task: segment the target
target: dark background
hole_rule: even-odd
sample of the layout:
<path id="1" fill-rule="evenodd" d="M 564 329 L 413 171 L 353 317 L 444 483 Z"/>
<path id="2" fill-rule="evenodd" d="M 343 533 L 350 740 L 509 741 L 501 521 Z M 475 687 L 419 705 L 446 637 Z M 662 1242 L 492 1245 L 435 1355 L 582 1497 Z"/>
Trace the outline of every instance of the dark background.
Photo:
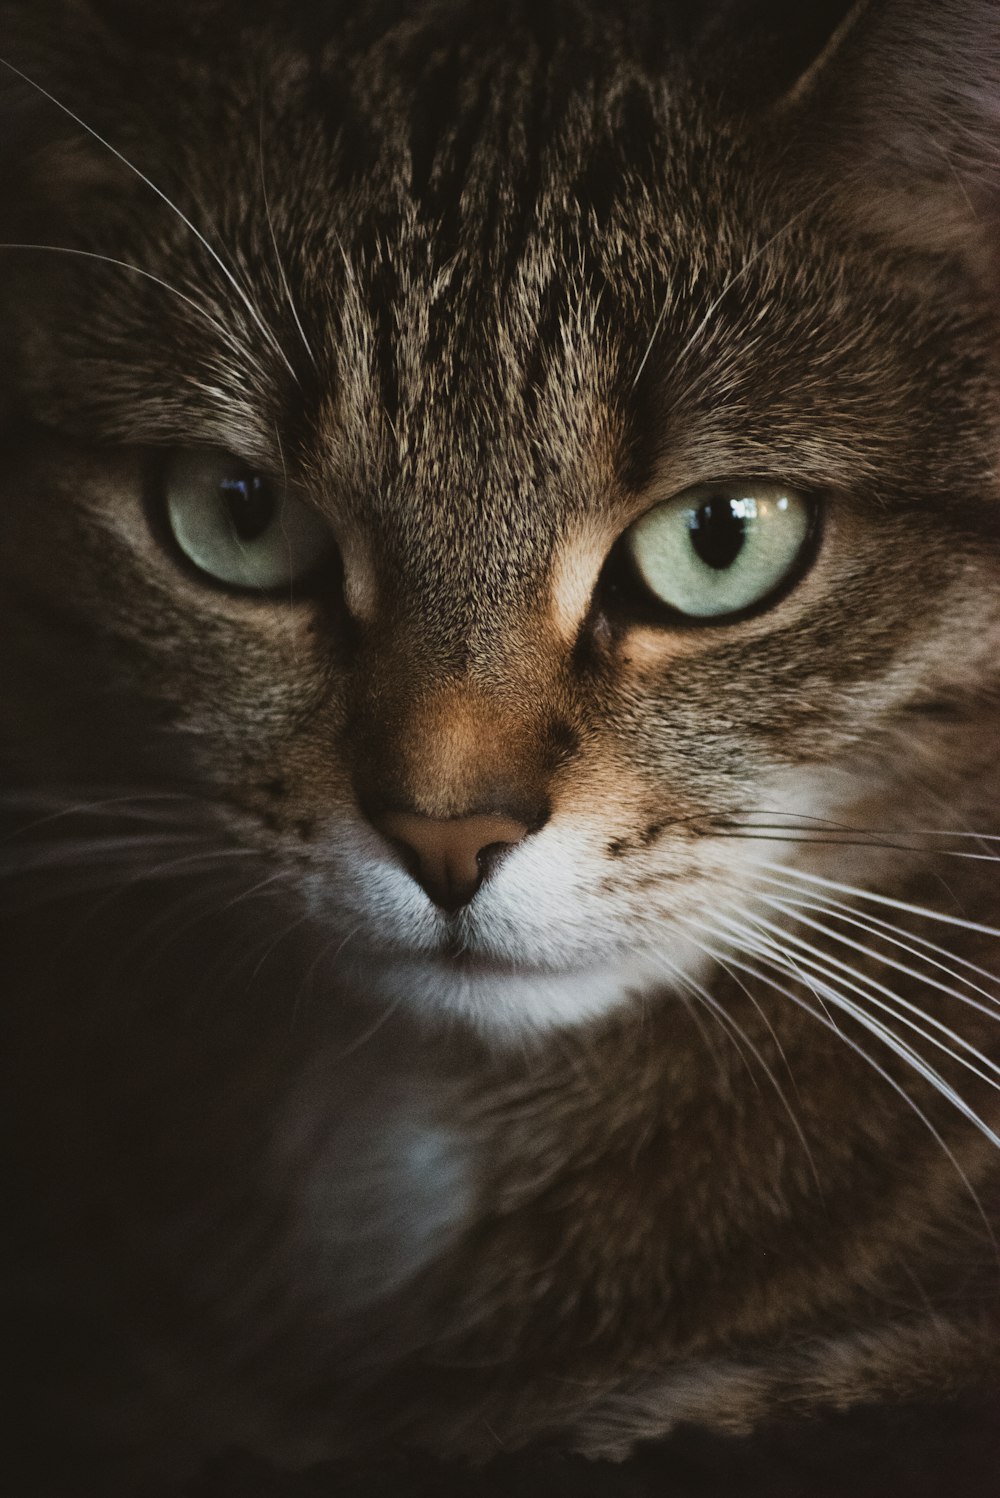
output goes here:
<path id="1" fill-rule="evenodd" d="M 177 1498 L 993 1498 L 1000 1493 L 1000 1393 L 994 1398 L 934 1407 L 864 1410 L 769 1430 L 747 1439 L 722 1439 L 684 1429 L 668 1441 L 640 1448 L 630 1460 L 619 1465 L 542 1452 L 502 1458 L 477 1471 L 445 1467 L 413 1458 L 364 1472 L 340 1466 L 326 1466 L 298 1475 L 282 1475 L 250 1459 L 237 1456 L 221 1459 Z"/>

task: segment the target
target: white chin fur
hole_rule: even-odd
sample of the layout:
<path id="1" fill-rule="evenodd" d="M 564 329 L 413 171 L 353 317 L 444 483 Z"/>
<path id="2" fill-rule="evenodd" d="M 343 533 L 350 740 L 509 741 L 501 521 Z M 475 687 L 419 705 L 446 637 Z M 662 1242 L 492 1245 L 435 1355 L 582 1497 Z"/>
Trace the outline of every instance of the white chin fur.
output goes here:
<path id="1" fill-rule="evenodd" d="M 665 991 L 673 986 L 661 965 L 628 960 L 587 970 L 555 972 L 514 970 L 465 971 L 447 958 L 416 957 L 360 961 L 348 973 L 377 1003 L 398 1004 L 400 997 L 416 1011 L 430 1018 L 455 1017 L 496 1038 L 515 1039 L 592 1020 L 643 994 Z M 696 977 L 689 963 L 684 963 L 684 973 Z"/>

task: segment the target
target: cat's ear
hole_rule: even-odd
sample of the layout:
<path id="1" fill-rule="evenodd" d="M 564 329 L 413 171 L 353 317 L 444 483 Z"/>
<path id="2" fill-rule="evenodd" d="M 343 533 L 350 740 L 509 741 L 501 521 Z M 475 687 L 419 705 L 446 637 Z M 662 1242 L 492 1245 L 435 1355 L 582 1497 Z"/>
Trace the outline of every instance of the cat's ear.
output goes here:
<path id="1" fill-rule="evenodd" d="M 996 271 L 1000 238 L 1000 5 L 997 0 L 862 0 L 848 16 L 827 52 L 791 88 L 777 107 L 791 132 L 799 131 L 809 150 L 819 152 L 843 204 L 869 226 L 931 251 L 955 248 Z"/>
<path id="2" fill-rule="evenodd" d="M 847 15 L 855 9 L 855 0 L 786 0 L 674 0 L 675 29 L 681 41 L 694 54 L 697 74 L 706 80 L 709 92 L 717 94 L 726 109 L 756 115 L 785 94 L 825 56 Z"/>

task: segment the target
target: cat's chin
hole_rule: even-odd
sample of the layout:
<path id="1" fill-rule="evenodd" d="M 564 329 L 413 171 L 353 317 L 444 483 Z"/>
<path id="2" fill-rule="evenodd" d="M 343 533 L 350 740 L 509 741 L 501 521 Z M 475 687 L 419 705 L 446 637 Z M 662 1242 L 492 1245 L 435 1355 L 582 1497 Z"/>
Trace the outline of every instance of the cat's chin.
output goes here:
<path id="1" fill-rule="evenodd" d="M 347 977 L 364 984 L 364 991 L 378 1003 L 398 1005 L 401 993 L 416 1012 L 430 1018 L 460 1018 L 495 1038 L 518 1038 L 560 1027 L 578 1025 L 608 1013 L 653 986 L 652 975 L 638 964 L 609 964 L 597 967 L 556 969 L 512 964 L 481 954 L 466 952 L 456 955 L 387 955 L 360 960 Z M 655 986 L 665 987 L 661 977 Z"/>

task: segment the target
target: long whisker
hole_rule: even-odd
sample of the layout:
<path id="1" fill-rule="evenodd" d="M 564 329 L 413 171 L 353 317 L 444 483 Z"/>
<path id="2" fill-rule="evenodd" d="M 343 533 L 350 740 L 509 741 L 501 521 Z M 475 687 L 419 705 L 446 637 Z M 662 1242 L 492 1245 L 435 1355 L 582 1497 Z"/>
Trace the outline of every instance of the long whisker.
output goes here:
<path id="1" fill-rule="evenodd" d="M 847 832 L 876 836 L 900 836 L 900 829 L 859 827 L 853 824 L 809 814 L 775 812 L 765 808 L 757 808 L 751 811 L 709 819 L 722 826 L 739 825 L 781 828 L 790 825 L 793 829 L 806 830 L 812 825 Z M 993 835 L 965 829 L 961 830 L 934 828 L 909 828 L 905 835 L 923 837 L 947 837 L 986 842 L 1000 842 L 1000 834 Z M 780 821 L 757 823 L 754 819 L 758 817 L 772 817 L 784 819 Z"/>
<path id="2" fill-rule="evenodd" d="M 902 1023 L 995 1089 L 1000 1091 L 1000 1067 L 949 1027 L 888 987 L 829 954 L 825 954 L 801 937 L 778 926 L 764 918 L 758 917 L 752 922 L 755 927 L 792 945 L 801 963 L 823 981 L 836 981 L 869 1004 Z M 995 1075 L 990 1076 L 966 1056 L 957 1052 L 911 1017 L 917 1015 L 928 1024 L 945 1035 Z M 719 916 L 722 925 L 730 925 L 729 917 Z M 780 940 L 774 944 L 783 952 Z M 897 1005 L 906 1013 L 901 1013 L 892 1005 Z"/>
<path id="3" fill-rule="evenodd" d="M 806 1134 L 785 1092 L 771 1067 L 751 1038 L 706 986 L 687 974 L 666 959 L 666 966 L 691 994 L 705 1006 L 725 1031 L 731 1028 L 748 1048 L 772 1085 L 801 1143 L 817 1188 L 822 1195 L 822 1184 Z M 761 1006 L 741 980 L 736 979 L 740 987 L 760 1014 L 772 1036 L 790 1077 L 791 1073 L 785 1053 Z M 697 938 L 694 943 L 705 955 L 714 956 Z M 724 966 L 720 959 L 714 959 Z"/>
<path id="4" fill-rule="evenodd" d="M 916 958 L 923 964 L 945 974 L 986 1000 L 989 1007 L 974 1005 L 996 1018 L 1000 996 L 983 987 L 952 966 L 929 954 L 935 952 L 1000 986 L 999 976 L 960 958 L 953 958 L 947 950 L 916 936 L 906 940 L 900 929 L 889 923 L 863 916 L 847 907 L 827 904 L 818 899 L 802 899 L 800 890 L 788 884 L 786 896 L 769 896 L 758 890 L 757 898 L 777 909 L 781 909 L 794 917 L 798 911 L 805 910 L 859 930 Z M 903 965 L 900 969 L 938 986 L 924 968 L 918 973 Z M 841 934 L 833 927 L 823 925 L 822 929 L 833 939 L 841 940 Z M 961 995 L 942 984 L 942 991 L 968 1002 L 968 995 Z M 896 965 L 889 955 L 879 951 L 877 960 Z"/>
<path id="5" fill-rule="evenodd" d="M 265 174 L 263 134 L 263 108 L 259 115 L 259 174 L 266 219 L 272 244 L 276 264 L 284 295 L 302 343 L 313 366 L 317 368 L 317 360 L 305 332 L 288 280 L 279 248 L 270 206 Z"/>
<path id="6" fill-rule="evenodd" d="M 278 341 L 263 319 L 243 286 L 207 238 L 161 188 L 109 141 L 46 88 L 5 58 L 0 57 L 0 64 L 49 101 L 108 151 L 152 191 L 180 220 L 207 252 L 237 295 L 264 338 L 279 357 L 294 380 L 298 383 L 298 375 Z"/>
<path id="7" fill-rule="evenodd" d="M 769 1070 L 759 1052 L 742 1027 L 738 1025 L 708 990 L 691 977 L 665 959 L 665 967 L 674 979 L 716 1023 L 728 1042 L 735 1048 L 755 1088 L 760 1088 L 756 1076 L 743 1048 L 745 1044 L 764 1071 Z"/>
<path id="8" fill-rule="evenodd" d="M 292 932 L 300 928 L 310 920 L 310 913 L 304 912 L 286 924 L 284 928 L 274 937 L 269 937 L 263 945 L 262 953 L 258 958 L 256 954 L 262 950 L 258 944 L 249 955 L 249 960 L 257 959 L 245 985 L 248 991 L 252 988 L 257 978 L 272 954 L 287 938 Z"/>
<path id="9" fill-rule="evenodd" d="M 995 1022 L 1000 1020 L 1000 1000 L 988 994 L 989 1004 L 983 1004 L 968 994 L 956 989 L 924 970 L 915 968 L 885 952 L 878 951 L 802 913 L 805 907 L 791 900 L 758 896 L 771 908 L 789 915 L 793 919 L 880 963 L 919 981 L 975 1009 Z"/>
<path id="10" fill-rule="evenodd" d="M 103 889 L 108 892 L 86 911 L 83 926 L 97 917 L 102 910 L 141 885 L 185 876 L 194 868 L 201 874 L 218 871 L 230 867 L 235 861 L 258 856 L 252 849 L 239 847 L 219 847 L 214 842 L 205 847 L 206 838 L 201 837 L 201 850 L 149 864 L 148 859 L 148 838 L 136 839 L 135 855 L 116 864 L 103 861 L 99 868 L 92 868 L 87 860 L 81 860 L 79 867 L 91 877 L 86 881 L 52 881 L 43 896 L 30 902 L 36 906 L 57 902 L 73 894 Z M 21 869 L 17 872 L 27 877 L 34 871 Z M 187 848 L 192 840 L 187 840 L 180 845 Z M 123 873 L 131 871 L 131 877 L 123 878 Z M 164 846 L 173 846 L 168 839 Z M 153 847 L 159 846 L 153 839 Z"/>
<path id="11" fill-rule="evenodd" d="M 914 844 L 876 835 L 840 836 L 818 830 L 789 828 L 766 831 L 762 824 L 749 829 L 719 827 L 715 834 L 721 838 L 736 840 L 774 842 L 820 846 L 866 847 L 908 852 L 925 852 L 932 851 Z M 954 849 L 933 848 L 935 858 L 944 857 L 974 861 L 1000 861 L 1000 855 Z"/>
<path id="12" fill-rule="evenodd" d="M 115 862 L 126 865 L 138 857 L 145 857 L 152 850 L 165 848 L 199 846 L 204 844 L 204 835 L 193 832 L 161 833 L 152 837 L 149 833 L 62 838 L 54 842 L 20 844 L 0 861 L 0 878 L 15 875 L 28 875 L 45 870 L 95 864 L 99 859 L 102 863 Z"/>
<path id="13" fill-rule="evenodd" d="M 996 996 L 954 969 L 955 964 L 1000 987 L 1000 975 L 968 960 L 916 933 L 906 931 L 904 941 L 902 928 L 891 922 L 885 921 L 866 910 L 863 914 L 853 906 L 827 895 L 811 892 L 812 899 L 803 898 L 801 887 L 779 880 L 773 876 L 766 876 L 768 883 L 786 891 L 798 907 L 814 910 L 857 927 L 919 957 L 925 962 L 945 972 L 992 1002 L 996 1002 Z M 948 959 L 948 963 L 939 962 L 927 954 L 932 953 Z"/>
<path id="14" fill-rule="evenodd" d="M 291 1010 L 290 1025 L 294 1026 L 298 1018 L 303 1000 L 318 970 L 329 962 L 333 964 L 362 927 L 359 923 L 338 942 L 336 936 L 324 945 L 309 967 L 298 987 Z M 332 958 L 329 952 L 334 948 Z"/>
<path id="15" fill-rule="evenodd" d="M 771 236 L 754 250 L 743 263 L 728 279 L 719 293 L 708 306 L 701 320 L 678 351 L 671 356 L 675 367 L 697 342 L 705 330 L 714 314 L 733 288 L 774 244 L 790 232 L 800 220 L 814 211 L 824 197 L 829 197 L 833 189 L 825 188 L 794 214 Z M 670 304 L 669 292 L 659 313 L 632 382 L 633 389 L 637 386 L 657 340 Z"/>
<path id="16" fill-rule="evenodd" d="M 0 808 L 24 808 L 55 805 L 57 809 L 27 823 L 20 824 L 8 835 L 10 840 L 32 832 L 41 827 L 69 818 L 90 816 L 113 809 L 116 817 L 124 816 L 129 819 L 162 822 L 164 816 L 163 803 L 173 803 L 188 808 L 203 805 L 200 797 L 185 792 L 173 791 L 152 792 L 146 791 L 96 796 L 86 800 L 76 799 L 59 788 L 9 790 L 0 793 Z"/>
<path id="17" fill-rule="evenodd" d="M 169 947 L 174 946 L 196 926 L 215 919 L 220 914 L 271 881 L 265 880 L 220 907 L 214 901 L 207 901 L 208 884 L 201 870 L 197 887 L 179 896 L 133 932 L 128 942 L 116 948 L 113 961 L 106 971 L 108 978 L 126 969 L 138 950 L 142 949 L 146 966 L 153 964 Z M 154 948 L 149 947 L 150 940 L 169 927 L 169 935 Z M 193 917 L 178 924 L 179 915 L 193 908 L 196 912 Z M 209 872 L 232 872 L 227 865 L 222 870 Z"/>
<path id="18" fill-rule="evenodd" d="M 995 1253 L 1000 1259 L 1000 1247 L 992 1224 L 979 1195 L 959 1161 L 933 1122 L 902 1085 L 853 1038 L 838 1027 L 824 1011 L 816 1008 L 801 996 L 775 978 L 727 950 L 725 959 L 750 977 L 767 985 L 789 1000 L 829 1030 L 889 1085 L 927 1129 L 946 1156 L 975 1206 Z M 854 1016 L 860 1024 L 910 1064 L 913 1059 L 907 1053 L 912 1050 L 894 1036 L 890 1039 L 868 1024 L 864 1012 L 856 1012 Z M 731 948 L 731 940 L 707 923 L 691 920 L 689 922 L 722 942 L 727 949 Z M 750 939 L 746 950 L 770 964 L 772 960 L 770 953 L 761 950 L 750 932 L 745 932 Z M 719 956 L 706 945 L 705 950 L 711 955 Z M 832 1002 L 837 1003 L 837 994 L 831 994 Z M 986 1126 L 976 1119 L 978 1126 L 985 1130 Z"/>
<path id="19" fill-rule="evenodd" d="M 29 251 L 72 256 L 122 269 L 149 281 L 168 291 L 209 323 L 215 332 L 235 346 L 236 342 L 230 330 L 205 306 L 166 280 L 136 264 L 112 256 L 73 247 L 31 242 L 1 242 L 0 250 Z"/>
<path id="20" fill-rule="evenodd" d="M 896 910 L 993 937 L 1000 937 L 1000 929 L 960 917 L 952 916 L 933 909 L 830 879 L 794 866 L 761 861 L 757 866 L 759 870 L 779 875 L 789 875 L 811 884 Z"/>
<path id="21" fill-rule="evenodd" d="M 353 1056 L 367 1045 L 379 1033 L 404 1003 L 405 995 L 401 990 L 390 1003 L 386 1005 L 374 1021 L 351 1043 L 331 1058 L 337 1064 Z"/>

